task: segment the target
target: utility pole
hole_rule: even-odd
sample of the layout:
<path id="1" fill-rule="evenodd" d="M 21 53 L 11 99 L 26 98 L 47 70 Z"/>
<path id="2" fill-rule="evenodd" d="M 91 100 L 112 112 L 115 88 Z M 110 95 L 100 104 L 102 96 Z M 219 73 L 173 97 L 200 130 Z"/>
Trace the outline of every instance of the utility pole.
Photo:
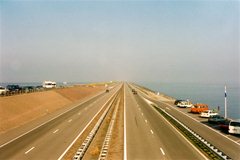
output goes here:
<path id="1" fill-rule="evenodd" d="M 226 85 L 225 86 L 225 118 L 227 118 L 227 98 Z"/>

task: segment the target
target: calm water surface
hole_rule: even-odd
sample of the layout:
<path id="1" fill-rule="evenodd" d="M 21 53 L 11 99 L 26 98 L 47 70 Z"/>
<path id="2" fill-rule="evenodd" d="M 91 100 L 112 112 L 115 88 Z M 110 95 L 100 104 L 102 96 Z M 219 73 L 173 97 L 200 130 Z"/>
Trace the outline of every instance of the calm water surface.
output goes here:
<path id="1" fill-rule="evenodd" d="M 177 99 L 189 99 L 194 103 L 205 103 L 209 105 L 211 109 L 217 108 L 217 106 L 219 106 L 221 115 L 224 115 L 224 85 L 220 84 L 189 84 L 163 83 L 139 83 L 139 84 L 149 88 L 157 92 L 163 93 L 168 95 Z M 240 86 L 236 85 L 227 85 L 227 103 L 228 109 L 227 113 L 229 118 L 238 119 L 240 119 Z"/>

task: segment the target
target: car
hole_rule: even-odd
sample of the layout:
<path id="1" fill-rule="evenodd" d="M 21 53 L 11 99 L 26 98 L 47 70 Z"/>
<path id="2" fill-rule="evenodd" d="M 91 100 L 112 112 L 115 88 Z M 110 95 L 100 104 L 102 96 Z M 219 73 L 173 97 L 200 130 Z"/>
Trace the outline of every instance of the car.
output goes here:
<path id="1" fill-rule="evenodd" d="M 7 85 L 6 89 L 7 88 L 10 92 L 15 92 L 22 91 L 22 87 L 21 87 L 18 85 Z"/>
<path id="2" fill-rule="evenodd" d="M 28 92 L 32 92 L 34 89 L 34 87 L 32 86 L 25 86 L 21 88 L 27 93 Z"/>
<path id="3" fill-rule="evenodd" d="M 106 89 L 106 93 L 110 92 L 109 91 L 109 89 Z"/>
<path id="4" fill-rule="evenodd" d="M 228 132 L 232 134 L 240 134 L 240 119 L 238 120 L 231 120 L 229 124 L 229 128 Z"/>
<path id="5" fill-rule="evenodd" d="M 183 100 L 175 100 L 174 105 L 176 105 L 182 101 L 185 101 Z"/>
<path id="6" fill-rule="evenodd" d="M 200 113 L 206 110 L 208 110 L 208 105 L 207 104 L 197 103 L 198 104 L 194 104 L 191 109 L 190 112 L 193 113 Z"/>
<path id="7" fill-rule="evenodd" d="M 218 115 L 218 113 L 212 110 L 206 110 L 202 112 L 201 111 L 200 117 L 205 118 L 209 118 L 211 116 Z"/>
<path id="8" fill-rule="evenodd" d="M 222 116 L 218 115 L 212 115 L 214 116 L 210 116 L 208 119 L 208 123 L 212 123 L 219 124 L 223 123 L 227 120 Z"/>
<path id="9" fill-rule="evenodd" d="M 4 87 L 0 86 L 0 95 L 5 95 L 8 91 L 8 89 Z"/>
<path id="10" fill-rule="evenodd" d="M 226 119 L 224 122 L 220 122 L 220 125 L 219 126 L 222 131 L 226 133 L 228 133 L 230 120 Z"/>
<path id="11" fill-rule="evenodd" d="M 184 108 L 190 108 L 194 105 L 188 100 L 183 100 L 177 103 L 177 107 Z"/>
<path id="12" fill-rule="evenodd" d="M 137 91 L 134 89 L 132 89 L 132 93 L 136 95 L 137 95 Z"/>

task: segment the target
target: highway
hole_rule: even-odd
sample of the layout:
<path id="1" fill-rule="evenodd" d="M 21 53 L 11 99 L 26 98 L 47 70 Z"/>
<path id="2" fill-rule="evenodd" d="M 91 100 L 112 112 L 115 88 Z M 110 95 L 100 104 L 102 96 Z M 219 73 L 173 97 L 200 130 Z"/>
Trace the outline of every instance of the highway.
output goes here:
<path id="1" fill-rule="evenodd" d="M 233 159 L 239 159 L 240 155 L 240 145 L 232 140 L 228 138 L 222 134 L 201 123 L 198 121 L 197 121 L 185 113 L 177 109 L 176 106 L 168 102 L 154 100 L 154 99 L 148 97 L 144 94 L 139 93 L 142 95 L 142 96 L 150 100 L 156 104 L 159 107 L 163 109 L 170 114 L 175 117 L 177 117 L 177 119 L 197 133 L 202 137 L 219 149 Z"/>
<path id="2" fill-rule="evenodd" d="M 0 160 L 11 159 L 19 159 L 23 160 L 28 159 L 58 159 L 68 147 L 71 143 L 84 129 L 94 116 L 102 107 L 111 96 L 118 90 L 119 90 L 119 86 L 117 86 L 108 93 L 104 93 L 80 105 L 58 117 L 43 125 L 37 128 L 25 135 L 5 145 L 0 148 Z"/>
<path id="3" fill-rule="evenodd" d="M 124 121 L 118 121 L 124 127 L 124 150 L 122 154 L 123 160 L 147 160 L 145 159 L 156 160 L 162 159 L 165 160 L 170 159 L 203 160 L 208 158 L 202 153 L 191 143 L 168 121 L 147 102 L 146 99 L 156 104 L 158 107 L 163 109 L 203 137 L 215 146 L 233 159 L 237 159 L 240 157 L 239 153 L 240 149 L 239 144 L 235 143 L 217 132 L 194 120 L 192 118 L 176 109 L 176 107 L 167 101 L 163 101 L 155 100 L 147 94 L 147 91 L 135 86 L 124 83 L 123 97 L 124 105 Z M 28 127 L 29 131 L 22 135 L 23 131 L 28 130 L 21 127 L 15 130 L 16 132 L 14 136 L 6 135 L 0 137 L 0 160 L 17 159 L 23 160 L 34 159 L 61 159 L 71 146 L 75 139 L 80 136 L 94 118 L 117 92 L 119 92 L 122 85 L 121 82 L 107 93 L 102 93 L 85 100 L 74 106 L 67 111 L 65 110 L 47 119 L 40 125 L 33 125 L 32 128 Z M 138 94 L 133 94 L 132 87 L 136 89 Z M 114 133 L 120 133 L 117 129 Z"/>
<path id="4" fill-rule="evenodd" d="M 160 115 L 139 96 L 133 94 L 128 86 L 125 86 L 125 99 L 126 107 L 125 105 L 126 119 L 126 155 L 127 159 L 152 159 L 150 160 L 159 159 L 206 159 L 206 157 L 197 150 L 174 128 Z"/>

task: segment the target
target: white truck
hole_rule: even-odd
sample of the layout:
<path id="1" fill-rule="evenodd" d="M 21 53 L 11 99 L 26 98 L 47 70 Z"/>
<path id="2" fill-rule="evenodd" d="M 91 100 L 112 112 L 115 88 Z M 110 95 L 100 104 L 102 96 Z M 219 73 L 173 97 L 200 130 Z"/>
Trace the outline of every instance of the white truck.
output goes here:
<path id="1" fill-rule="evenodd" d="M 42 85 L 43 87 L 44 88 L 48 88 L 46 89 L 52 88 L 56 88 L 56 82 L 52 81 L 44 81 Z"/>

